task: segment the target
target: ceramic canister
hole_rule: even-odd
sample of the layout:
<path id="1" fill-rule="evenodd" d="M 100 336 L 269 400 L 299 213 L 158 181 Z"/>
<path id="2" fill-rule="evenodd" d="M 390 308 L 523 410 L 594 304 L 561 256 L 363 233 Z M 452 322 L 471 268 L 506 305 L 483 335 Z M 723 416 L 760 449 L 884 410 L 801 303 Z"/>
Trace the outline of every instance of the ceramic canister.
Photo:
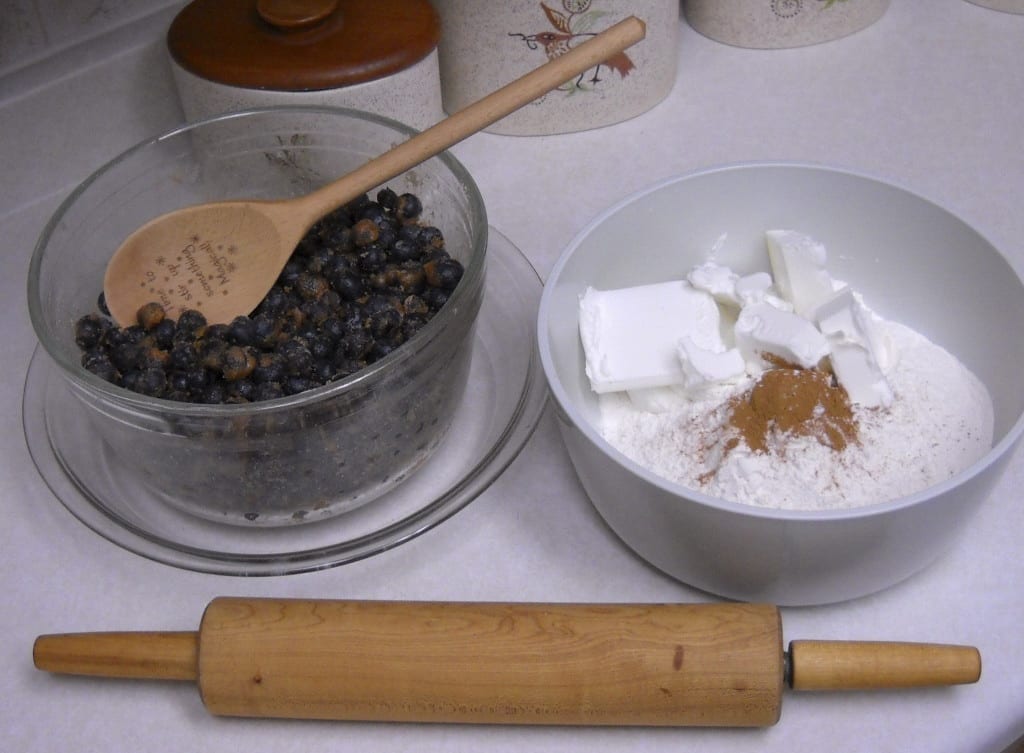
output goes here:
<path id="1" fill-rule="evenodd" d="M 796 47 L 821 43 L 842 37 L 867 27 L 879 19 L 888 8 L 889 0 L 683 0 L 684 11 L 687 22 L 697 31 L 714 40 L 735 46 L 762 49 Z"/>
<path id="2" fill-rule="evenodd" d="M 176 16 L 166 35 L 172 70 L 186 118 L 191 121 L 220 113 L 276 105 L 342 106 L 385 115 L 422 131 L 442 119 L 438 47 L 440 20 L 429 0 L 206 0 L 194 0 Z"/>
<path id="3" fill-rule="evenodd" d="M 441 17 L 442 33 L 439 49 L 444 109 L 451 114 L 633 14 L 647 24 L 645 39 L 486 129 L 492 133 L 519 135 L 543 135 L 584 130 L 623 121 L 648 110 L 666 97 L 675 82 L 678 58 L 679 0 L 505 0 L 496 3 L 477 0 L 434 0 Z"/>

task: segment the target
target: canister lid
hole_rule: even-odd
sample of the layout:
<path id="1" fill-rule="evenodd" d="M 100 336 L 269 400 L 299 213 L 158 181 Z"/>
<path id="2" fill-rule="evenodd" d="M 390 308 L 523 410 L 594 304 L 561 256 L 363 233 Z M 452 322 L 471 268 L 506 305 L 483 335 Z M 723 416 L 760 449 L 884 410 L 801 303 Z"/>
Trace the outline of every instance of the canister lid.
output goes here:
<path id="1" fill-rule="evenodd" d="M 436 47 L 440 36 L 440 22 L 429 0 L 194 0 L 175 17 L 168 31 L 167 44 L 173 59 L 183 68 L 200 77 L 226 85 L 284 91 L 308 91 L 346 87 L 402 72 L 427 56 Z"/>

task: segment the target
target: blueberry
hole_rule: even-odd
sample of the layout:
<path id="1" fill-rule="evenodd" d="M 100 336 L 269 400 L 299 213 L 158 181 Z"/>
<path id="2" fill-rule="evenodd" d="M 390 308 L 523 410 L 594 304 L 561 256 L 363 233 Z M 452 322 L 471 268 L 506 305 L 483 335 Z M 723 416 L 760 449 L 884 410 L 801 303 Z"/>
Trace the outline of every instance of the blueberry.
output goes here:
<path id="1" fill-rule="evenodd" d="M 282 384 L 282 388 L 285 394 L 291 395 L 298 394 L 312 388 L 314 384 L 310 378 L 305 376 L 292 374 L 288 376 Z"/>
<path id="2" fill-rule="evenodd" d="M 276 350 L 280 345 L 296 336 L 303 326 L 304 315 L 299 308 L 292 308 L 279 318 L 279 330 L 276 343 L 270 347 Z"/>
<path id="3" fill-rule="evenodd" d="M 357 308 L 353 308 L 348 312 L 343 321 L 345 333 L 347 335 L 357 332 L 361 332 L 365 331 L 365 325 L 361 309 Z"/>
<path id="4" fill-rule="evenodd" d="M 207 326 L 207 321 L 204 315 L 200 312 L 192 309 L 189 309 L 182 312 L 178 318 L 177 327 L 177 336 L 180 338 L 188 338 L 195 339 L 203 334 Z"/>
<path id="5" fill-rule="evenodd" d="M 329 283 L 325 278 L 317 274 L 306 271 L 297 276 L 293 286 L 294 290 L 305 300 L 318 300 L 326 293 L 329 288 Z"/>
<path id="6" fill-rule="evenodd" d="M 283 342 L 277 352 L 283 357 L 285 365 L 285 369 L 288 374 L 295 375 L 299 375 L 307 373 L 312 366 L 314 358 L 305 343 L 300 340 L 296 339 Z"/>
<path id="7" fill-rule="evenodd" d="M 278 313 L 284 310 L 290 305 L 289 296 L 280 286 L 274 286 L 267 294 L 258 308 L 258 312 Z"/>
<path id="8" fill-rule="evenodd" d="M 316 275 L 322 274 L 323 270 L 327 264 L 329 259 L 334 258 L 331 249 L 321 246 L 309 250 L 306 265 L 306 271 Z"/>
<path id="9" fill-rule="evenodd" d="M 257 355 L 255 349 L 246 346 L 234 345 L 226 349 L 223 356 L 221 369 L 224 379 L 230 382 L 246 378 L 251 375 L 257 364 Z"/>
<path id="10" fill-rule="evenodd" d="M 419 237 L 421 245 L 427 249 L 439 249 L 444 248 L 445 244 L 443 235 L 438 228 L 431 226 L 425 226 L 420 229 Z"/>
<path id="11" fill-rule="evenodd" d="M 401 326 L 401 333 L 404 340 L 408 339 L 417 333 L 423 327 L 427 320 L 427 314 L 408 314 L 403 318 Z"/>
<path id="12" fill-rule="evenodd" d="M 253 343 L 262 348 L 273 348 L 278 341 L 281 329 L 281 322 L 276 316 L 268 313 L 259 313 L 252 319 L 253 325 Z"/>
<path id="13" fill-rule="evenodd" d="M 429 285 L 446 290 L 454 289 L 463 275 L 463 267 L 458 261 L 451 259 L 436 261 L 431 261 L 425 264 L 423 268 L 426 280 Z"/>
<path id="14" fill-rule="evenodd" d="M 379 360 L 392 352 L 395 348 L 395 346 L 388 342 L 383 340 L 377 340 L 371 350 L 371 354 L 374 360 Z"/>
<path id="15" fill-rule="evenodd" d="M 397 238 L 388 250 L 388 254 L 390 261 L 397 263 L 409 261 L 416 259 L 419 255 L 419 247 L 414 241 Z"/>
<path id="16" fill-rule="evenodd" d="M 141 376 L 141 372 L 137 370 L 123 371 L 122 380 L 122 386 L 132 391 L 137 391 L 136 388 Z"/>
<path id="17" fill-rule="evenodd" d="M 254 400 L 259 401 L 269 400 L 279 398 L 285 394 L 280 383 L 276 382 L 266 382 L 255 385 Z"/>
<path id="18" fill-rule="evenodd" d="M 375 244 L 362 250 L 359 254 L 359 268 L 366 273 L 372 274 L 382 270 L 387 262 L 387 251 L 382 247 Z"/>
<path id="19" fill-rule="evenodd" d="M 390 284 L 388 270 L 387 268 L 374 272 L 368 274 L 365 279 L 366 286 L 369 290 L 376 291 L 386 291 Z"/>
<path id="20" fill-rule="evenodd" d="M 206 388 L 210 381 L 208 373 L 203 367 L 197 365 L 188 369 L 184 373 L 189 391 L 196 392 L 201 394 Z"/>
<path id="21" fill-rule="evenodd" d="M 356 216 L 363 206 L 364 207 L 371 202 L 369 195 L 364 193 L 354 198 L 345 205 L 344 206 L 345 211 L 355 220 Z"/>
<path id="22" fill-rule="evenodd" d="M 233 344 L 245 346 L 254 344 L 256 340 L 256 326 L 253 320 L 249 316 L 241 315 L 234 318 L 228 325 L 227 340 Z"/>
<path id="23" fill-rule="evenodd" d="M 419 198 L 413 194 L 409 193 L 404 193 L 398 197 L 395 212 L 401 221 L 406 222 L 410 222 L 418 218 L 422 212 L 423 208 Z"/>
<path id="24" fill-rule="evenodd" d="M 378 237 L 375 243 L 380 246 L 386 249 L 390 247 L 396 242 L 398 234 L 397 228 L 392 222 L 386 222 L 378 225 Z"/>
<path id="25" fill-rule="evenodd" d="M 202 392 L 201 400 L 205 403 L 210 404 L 223 404 L 227 397 L 227 391 L 224 384 L 219 382 L 214 382 L 207 385 Z"/>
<path id="26" fill-rule="evenodd" d="M 148 396 L 159 397 L 163 395 L 167 387 L 167 380 L 165 371 L 160 366 L 146 368 L 139 373 L 139 377 L 134 387 L 135 391 L 139 392 Z"/>
<path id="27" fill-rule="evenodd" d="M 444 306 L 448 299 L 449 295 L 446 291 L 440 288 L 430 287 L 423 291 L 420 297 L 426 303 L 430 310 L 435 312 L 439 310 Z"/>
<path id="28" fill-rule="evenodd" d="M 407 318 L 416 317 L 424 317 L 428 315 L 430 310 L 426 302 L 419 295 L 409 295 L 404 299 L 402 304 Z"/>
<path id="29" fill-rule="evenodd" d="M 137 343 L 129 341 L 124 341 L 111 348 L 110 353 L 110 358 L 115 367 L 123 374 L 127 375 L 127 373 L 137 369 L 140 352 L 140 348 Z"/>
<path id="30" fill-rule="evenodd" d="M 425 268 L 416 262 L 406 262 L 396 269 L 394 284 L 405 293 L 417 293 L 423 290 L 426 282 Z"/>
<path id="31" fill-rule="evenodd" d="M 377 338 L 385 338 L 401 327 L 402 320 L 402 316 L 400 312 L 394 308 L 388 308 L 374 314 L 370 320 L 370 333 Z"/>
<path id="32" fill-rule="evenodd" d="M 345 305 L 339 293 L 330 287 L 318 301 L 319 304 L 327 308 L 332 315 L 336 315 L 342 311 Z"/>
<path id="33" fill-rule="evenodd" d="M 156 302 L 151 302 L 144 305 L 138 309 L 136 316 L 139 325 L 148 330 L 152 329 L 165 319 L 166 313 L 162 305 Z"/>
<path id="34" fill-rule="evenodd" d="M 334 280 L 334 289 L 339 293 L 343 300 L 350 301 L 354 301 L 362 296 L 364 291 L 362 283 L 358 276 L 350 274 L 346 274 L 339 277 Z"/>
<path id="35" fill-rule="evenodd" d="M 362 359 L 369 352 L 373 345 L 373 339 L 365 330 L 359 330 L 346 335 L 337 348 L 336 353 L 340 353 L 345 359 L 356 361 Z"/>
<path id="36" fill-rule="evenodd" d="M 308 344 L 309 351 L 315 360 L 321 360 L 326 358 L 333 352 L 332 342 L 327 338 L 317 333 L 305 338 Z"/>
<path id="37" fill-rule="evenodd" d="M 139 325 L 132 325 L 122 330 L 126 342 L 136 344 L 141 342 L 147 335 L 146 329 Z"/>
<path id="38" fill-rule="evenodd" d="M 230 397 L 237 398 L 244 402 L 249 402 L 253 401 L 256 395 L 257 389 L 256 385 L 249 379 L 242 378 L 232 381 L 228 387 L 228 392 Z"/>
<path id="39" fill-rule="evenodd" d="M 320 273 L 332 282 L 338 275 L 342 275 L 350 271 L 349 255 L 335 254 L 326 262 Z"/>
<path id="40" fill-rule="evenodd" d="M 380 230 L 378 224 L 371 219 L 361 219 L 352 226 L 353 240 L 356 247 L 361 248 L 377 242 L 380 236 Z"/>
<path id="41" fill-rule="evenodd" d="M 141 369 L 157 369 L 164 370 L 170 362 L 170 356 L 167 351 L 155 346 L 140 345 L 137 363 Z"/>
<path id="42" fill-rule="evenodd" d="M 362 220 L 370 220 L 373 224 L 378 225 L 386 221 L 387 217 L 387 210 L 377 202 L 367 201 L 360 206 L 357 212 L 358 219 L 353 228 L 355 229 Z"/>
<path id="43" fill-rule="evenodd" d="M 303 314 L 305 326 L 315 328 L 321 326 L 323 322 L 331 316 L 333 310 L 321 299 L 304 302 L 300 308 Z"/>
<path id="44" fill-rule="evenodd" d="M 335 344 L 341 339 L 345 331 L 343 321 L 337 316 L 331 316 L 322 323 L 320 329 L 321 336 L 330 344 Z"/>
<path id="45" fill-rule="evenodd" d="M 74 332 L 76 344 L 83 350 L 89 350 L 99 345 L 104 333 L 111 325 L 108 320 L 95 314 L 90 314 L 80 318 L 76 323 Z"/>
<path id="46" fill-rule="evenodd" d="M 225 351 L 229 348 L 227 343 L 224 339 L 207 337 L 199 341 L 197 345 L 197 354 L 199 359 L 199 363 L 206 368 L 216 371 L 220 371 L 223 367 Z"/>
<path id="47" fill-rule="evenodd" d="M 168 377 L 168 390 L 178 394 L 187 394 L 190 390 L 189 376 L 183 371 L 172 371 Z"/>
<path id="48" fill-rule="evenodd" d="M 421 243 L 420 235 L 421 237 L 422 226 L 415 223 L 408 223 L 400 226 L 398 233 L 398 240 L 408 241 L 418 247 Z"/>
<path id="49" fill-rule="evenodd" d="M 333 249 L 337 252 L 345 252 L 350 251 L 355 247 L 353 230 L 351 226 L 351 219 L 345 213 L 345 223 L 326 222 L 320 229 L 318 233 L 320 240 L 326 246 Z"/>
<path id="50" fill-rule="evenodd" d="M 341 228 L 350 227 L 353 222 L 349 211 L 347 207 L 340 207 L 328 213 L 321 221 L 322 226 L 330 228 Z"/>
<path id="51" fill-rule="evenodd" d="M 376 197 L 376 202 L 387 210 L 393 211 L 397 206 L 399 198 L 398 194 L 392 189 L 385 187 L 379 191 Z"/>
<path id="52" fill-rule="evenodd" d="M 286 369 L 285 359 L 277 353 L 261 353 L 257 360 L 257 363 L 252 374 L 252 380 L 259 384 L 274 382 L 280 382 L 284 377 Z"/>
<path id="53" fill-rule="evenodd" d="M 335 371 L 333 364 L 325 358 L 315 361 L 311 373 L 314 380 L 320 385 L 324 384 L 330 381 L 334 375 Z"/>
<path id="54" fill-rule="evenodd" d="M 115 384 L 120 381 L 120 374 L 108 356 L 104 353 L 96 351 L 87 351 L 83 356 L 81 361 L 82 365 L 86 370 L 107 381 Z"/>
<path id="55" fill-rule="evenodd" d="M 172 348 L 177 330 L 176 324 L 173 319 L 165 318 L 152 329 L 151 333 L 157 346 L 164 349 Z"/>
<path id="56" fill-rule="evenodd" d="M 226 342 L 229 329 L 229 325 L 222 323 L 215 323 L 207 326 L 203 336 L 206 340 L 221 340 Z"/>

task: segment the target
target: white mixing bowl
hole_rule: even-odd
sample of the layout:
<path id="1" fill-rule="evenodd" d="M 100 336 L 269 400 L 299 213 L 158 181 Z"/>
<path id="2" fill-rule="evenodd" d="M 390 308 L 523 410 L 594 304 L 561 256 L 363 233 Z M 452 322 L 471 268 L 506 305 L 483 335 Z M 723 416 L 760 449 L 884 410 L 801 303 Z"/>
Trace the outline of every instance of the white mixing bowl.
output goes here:
<path id="1" fill-rule="evenodd" d="M 830 168 L 792 164 L 748 164 L 720 168 L 667 180 L 626 199 L 597 218 L 569 245 L 548 277 L 539 311 L 538 336 L 540 353 L 565 442 L 582 485 L 604 519 L 625 543 L 656 567 L 690 585 L 725 597 L 790 605 L 821 604 L 849 599 L 884 589 L 920 571 L 949 549 L 988 495 L 1024 429 L 1024 396 L 1019 377 L 1024 367 L 1024 287 L 1004 257 L 984 237 L 948 211 L 908 191 L 865 176 Z M 850 283 L 879 315 L 910 326 L 953 353 L 985 383 L 995 408 L 994 446 L 980 460 L 948 480 L 913 495 L 847 510 L 806 512 L 765 509 L 722 500 L 659 478 L 630 460 L 603 439 L 598 429 L 598 402 L 586 376 L 578 328 L 578 298 L 587 286 L 608 289 L 680 278 L 705 256 L 724 232 L 729 239 L 717 260 L 740 271 L 768 271 L 763 232 L 782 227 L 806 233 L 826 244 L 832 276 Z"/>

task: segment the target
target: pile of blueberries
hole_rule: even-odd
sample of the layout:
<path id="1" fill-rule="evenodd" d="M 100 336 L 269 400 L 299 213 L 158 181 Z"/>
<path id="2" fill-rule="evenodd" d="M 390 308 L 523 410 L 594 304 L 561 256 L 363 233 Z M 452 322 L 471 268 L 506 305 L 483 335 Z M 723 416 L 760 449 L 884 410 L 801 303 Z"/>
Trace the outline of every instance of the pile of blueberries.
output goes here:
<path id="1" fill-rule="evenodd" d="M 304 236 L 271 290 L 250 316 L 240 316 L 227 324 L 208 324 L 201 312 L 186 309 L 175 322 L 157 302 L 141 307 L 136 324 L 121 328 L 111 319 L 100 295 L 99 312 L 85 315 L 76 322 L 74 334 L 84 368 L 110 382 L 144 395 L 189 403 L 220 404 L 249 403 L 295 394 L 344 378 L 383 357 L 408 340 L 442 308 L 464 273 L 462 263 L 449 256 L 440 230 L 421 221 L 422 205 L 417 195 L 382 189 L 373 201 L 367 194 L 324 217 Z"/>

